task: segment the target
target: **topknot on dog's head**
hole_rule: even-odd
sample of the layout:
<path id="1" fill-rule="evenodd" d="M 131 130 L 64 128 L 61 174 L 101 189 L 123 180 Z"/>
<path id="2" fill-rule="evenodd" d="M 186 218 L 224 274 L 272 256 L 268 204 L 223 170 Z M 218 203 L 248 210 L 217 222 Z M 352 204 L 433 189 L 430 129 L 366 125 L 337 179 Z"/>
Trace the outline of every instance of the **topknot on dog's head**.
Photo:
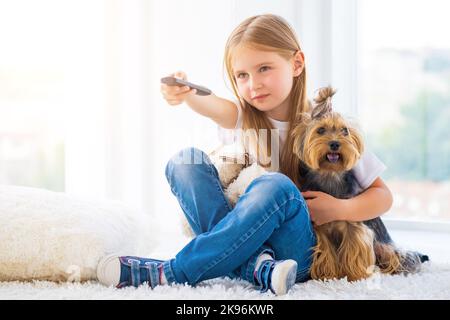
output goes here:
<path id="1" fill-rule="evenodd" d="M 332 104 L 331 99 L 332 97 L 336 92 L 337 91 L 330 86 L 323 88 L 319 89 L 317 95 L 314 99 L 315 104 L 313 108 L 312 113 L 311 115 L 313 119 L 319 119 L 328 114 L 332 112 Z"/>

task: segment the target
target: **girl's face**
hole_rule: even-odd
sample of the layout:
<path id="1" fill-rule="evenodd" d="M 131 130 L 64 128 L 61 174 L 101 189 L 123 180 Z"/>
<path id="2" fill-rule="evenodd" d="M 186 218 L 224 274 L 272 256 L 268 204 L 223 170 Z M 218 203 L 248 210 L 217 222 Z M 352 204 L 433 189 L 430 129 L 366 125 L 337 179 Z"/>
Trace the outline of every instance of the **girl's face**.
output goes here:
<path id="1" fill-rule="evenodd" d="M 289 97 L 293 83 L 293 78 L 301 74 L 303 67 L 303 55 L 300 51 L 289 60 L 275 52 L 258 50 L 245 46 L 240 46 L 235 49 L 232 63 L 233 71 L 236 81 L 239 94 L 246 102 L 269 115 L 276 115 L 279 117 L 281 109 L 287 109 L 282 112 L 287 115 L 289 101 Z"/>

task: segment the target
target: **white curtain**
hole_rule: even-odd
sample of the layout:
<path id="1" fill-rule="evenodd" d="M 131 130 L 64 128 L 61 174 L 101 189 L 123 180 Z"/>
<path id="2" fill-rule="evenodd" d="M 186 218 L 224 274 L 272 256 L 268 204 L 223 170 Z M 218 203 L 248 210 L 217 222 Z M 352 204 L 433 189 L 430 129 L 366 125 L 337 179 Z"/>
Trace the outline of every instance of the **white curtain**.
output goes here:
<path id="1" fill-rule="evenodd" d="M 298 22 L 297 27 L 301 44 L 305 53 L 308 72 L 308 96 L 313 97 L 315 91 L 321 87 L 331 85 L 340 92 L 334 98 L 334 104 L 341 113 L 355 116 L 357 112 L 357 0 L 341 0 L 337 1 L 329 0 L 303 0 L 298 3 Z"/>
<path id="2" fill-rule="evenodd" d="M 222 72 L 222 59 L 225 40 L 234 24 L 232 13 L 234 2 L 189 1 L 101 0 L 97 1 L 72 2 L 66 9 L 72 13 L 72 20 L 68 22 L 66 86 L 67 127 L 66 136 L 66 191 L 73 194 L 120 200 L 151 213 L 179 210 L 176 201 L 172 196 L 164 175 L 165 164 L 175 152 L 189 146 L 194 146 L 207 151 L 217 145 L 217 126 L 208 119 L 196 114 L 185 105 L 170 107 L 159 94 L 160 78 L 178 70 L 186 71 L 191 81 L 207 86 L 220 96 L 231 96 L 231 92 L 227 89 Z"/>

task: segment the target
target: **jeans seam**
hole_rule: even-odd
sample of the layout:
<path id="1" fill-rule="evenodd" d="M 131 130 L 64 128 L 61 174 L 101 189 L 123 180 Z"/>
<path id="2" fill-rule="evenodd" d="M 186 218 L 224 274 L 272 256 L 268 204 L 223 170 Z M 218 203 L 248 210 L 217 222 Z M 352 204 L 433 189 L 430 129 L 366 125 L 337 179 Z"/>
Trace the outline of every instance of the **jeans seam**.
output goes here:
<path id="1" fill-rule="evenodd" d="M 224 191 L 221 184 L 219 175 L 215 176 L 214 172 L 213 167 L 215 168 L 214 164 L 210 163 L 206 163 L 208 167 L 209 171 L 210 174 L 216 178 L 215 181 L 217 189 L 222 195 L 222 199 L 229 211 L 233 210 L 232 209 L 229 204 L 225 196 Z"/>
<path id="2" fill-rule="evenodd" d="M 295 200 L 300 201 L 298 202 L 303 202 L 303 200 L 295 196 L 291 196 L 291 197 L 278 206 L 271 212 L 263 216 L 259 224 L 259 220 L 255 225 L 259 226 L 255 230 L 255 227 L 250 228 L 250 230 L 245 233 L 244 236 L 248 233 L 254 229 L 253 233 L 252 231 L 243 241 L 242 236 L 237 242 L 241 242 L 237 247 L 234 243 L 230 248 L 228 254 L 226 250 L 222 255 L 222 256 L 216 259 L 206 266 L 204 270 L 199 274 L 198 278 L 221 262 L 229 256 L 241 246 L 263 226 L 273 214 L 278 211 L 290 201 Z"/>
<path id="3" fill-rule="evenodd" d="M 215 181 L 216 187 L 219 192 L 226 207 L 230 212 L 232 209 L 225 196 L 224 191 L 221 184 L 219 175 L 216 176 L 214 173 L 215 166 L 209 158 L 207 154 L 201 151 L 203 153 L 202 158 L 202 164 L 193 164 L 196 165 L 206 165 L 209 175 L 213 177 Z M 192 220 L 199 230 L 202 230 L 201 226 L 197 222 L 190 214 L 189 210 L 186 210 L 187 206 L 183 202 L 182 198 L 173 186 L 172 180 L 172 175 L 165 174 L 171 188 L 171 190 L 179 201 L 183 211 L 188 215 L 191 220 Z"/>
<path id="4" fill-rule="evenodd" d="M 196 219 L 190 216 L 190 214 L 188 210 L 186 210 L 186 206 L 183 201 L 182 198 L 175 189 L 171 187 L 171 189 L 173 193 L 174 193 L 176 197 L 179 201 L 183 211 L 187 214 L 192 221 L 197 227 L 200 231 L 201 230 L 201 226 L 196 223 Z"/>
<path id="5" fill-rule="evenodd" d="M 308 215 L 308 219 L 310 222 L 311 224 L 311 218 L 308 207 L 307 206 L 305 201 L 300 201 L 303 203 L 301 203 L 303 207 L 303 208 L 306 212 Z M 310 235 L 314 237 L 315 237 L 314 230 L 314 229 L 312 226 L 310 229 Z"/>

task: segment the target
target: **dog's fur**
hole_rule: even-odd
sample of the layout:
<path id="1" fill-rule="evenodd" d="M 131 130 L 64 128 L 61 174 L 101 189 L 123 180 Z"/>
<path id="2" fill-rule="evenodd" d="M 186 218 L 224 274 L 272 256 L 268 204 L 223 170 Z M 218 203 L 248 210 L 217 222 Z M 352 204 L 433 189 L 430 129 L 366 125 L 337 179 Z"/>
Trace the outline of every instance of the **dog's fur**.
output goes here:
<path id="1" fill-rule="evenodd" d="M 335 92 L 331 87 L 320 89 L 315 102 L 315 106 L 311 113 L 304 116 L 301 122 L 292 131 L 294 138 L 294 152 L 301 161 L 300 173 L 301 179 L 300 184 L 302 191 L 321 191 L 331 195 L 336 198 L 345 199 L 353 197 L 362 191 L 352 171 L 364 149 L 363 140 L 357 129 L 352 126 L 339 114 L 333 111 L 331 107 L 331 98 Z M 317 244 L 313 250 L 313 261 L 311 269 L 311 278 L 316 279 L 329 279 L 346 277 L 350 281 L 368 278 L 375 270 L 376 264 L 383 273 L 411 272 L 417 271 L 421 261 L 419 255 L 411 253 L 403 253 L 395 247 L 380 217 L 364 222 L 335 221 L 315 227 L 317 238 Z"/>

